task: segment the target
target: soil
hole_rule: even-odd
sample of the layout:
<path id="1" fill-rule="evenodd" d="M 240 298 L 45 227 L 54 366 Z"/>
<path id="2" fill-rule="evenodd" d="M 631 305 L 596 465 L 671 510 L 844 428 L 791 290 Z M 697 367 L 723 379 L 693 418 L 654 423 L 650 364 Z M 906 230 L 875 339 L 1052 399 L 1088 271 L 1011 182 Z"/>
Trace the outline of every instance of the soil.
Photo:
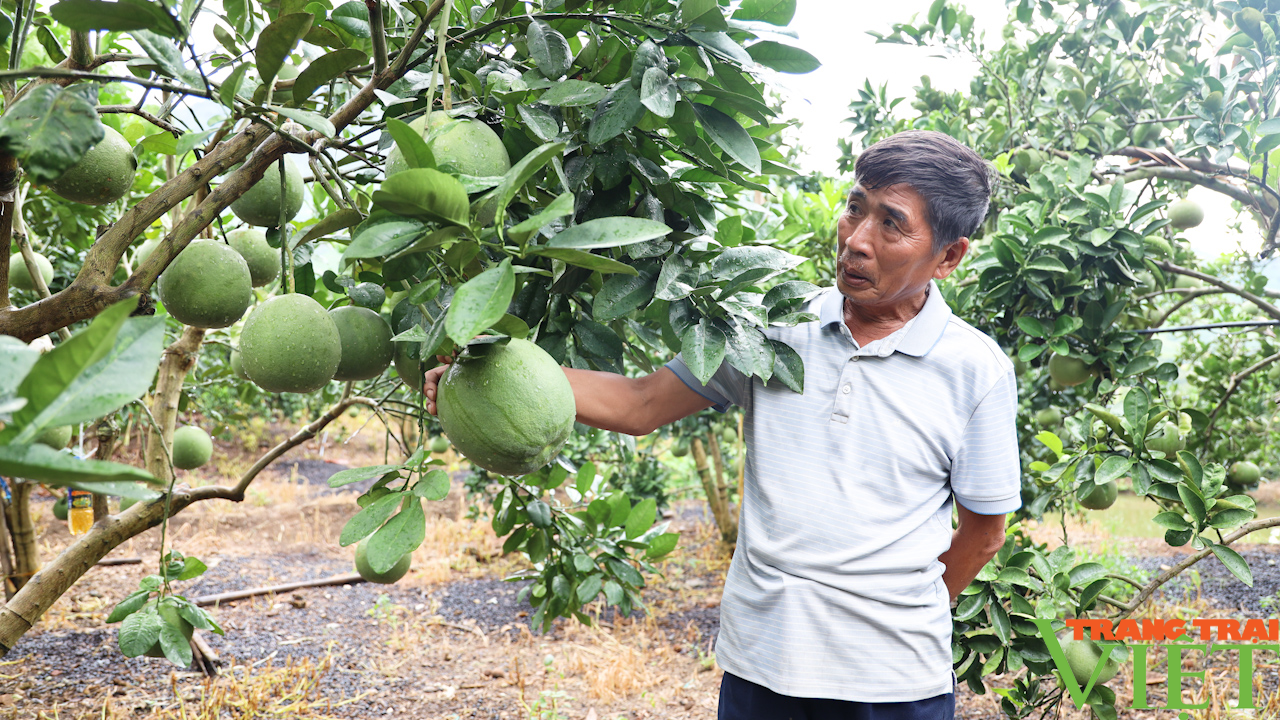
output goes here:
<path id="1" fill-rule="evenodd" d="M 160 659 L 122 657 L 115 642 L 118 626 L 103 622 L 113 606 L 154 570 L 160 545 L 157 528 L 113 550 L 110 558 L 141 557 L 144 564 L 94 568 L 70 589 L 0 663 L 0 718 L 247 718 L 564 719 L 714 718 L 720 674 L 714 663 L 714 641 L 719 625 L 719 598 L 730 557 L 701 503 L 681 500 L 668 514 L 682 545 L 661 564 L 643 598 L 648 611 L 625 617 L 595 607 L 593 627 L 559 620 L 546 635 L 529 629 L 530 607 L 517 596 L 524 585 L 502 579 L 523 567 L 521 559 L 504 555 L 486 520 L 462 517 L 467 503 L 459 482 L 450 497 L 434 506 L 425 541 L 408 576 L 395 585 L 343 584 L 254 597 L 208 608 L 227 634 L 200 633 L 219 658 L 219 676 L 211 678 Z M 351 550 L 336 543 L 343 523 L 358 510 L 356 487 L 328 488 L 327 479 L 342 469 L 381 462 L 383 449 L 372 439 L 322 447 L 315 441 L 293 451 L 267 469 L 241 505 L 215 501 L 197 504 L 173 519 L 167 531 L 171 546 L 208 564 L 205 575 L 177 586 L 177 592 L 193 599 L 233 590 L 338 576 L 352 571 Z M 1253 589 L 1239 583 L 1212 557 L 1158 593 L 1155 615 L 1267 617 L 1280 584 L 1277 545 L 1259 545 L 1244 552 L 1254 574 Z M 1073 528 L 1072 547 L 1121 546 L 1138 570 L 1154 573 L 1177 562 L 1180 551 L 1091 534 L 1088 528 Z M 193 484 L 237 478 L 261 448 L 218 443 L 219 464 L 182 478 Z M 38 493 L 36 517 L 42 557 L 51 558 L 73 540 L 49 511 L 50 495 Z M 1002 718 L 996 694 L 979 695 L 960 687 L 956 718 Z M 441 456 L 456 479 L 463 472 L 455 456 Z M 1157 718 L 1165 715 L 1122 710 L 1121 718 Z M 1008 686 L 1014 678 L 994 677 L 992 684 Z M 1044 540 L 1053 543 L 1056 529 L 1044 528 Z M 1131 687 L 1125 675 L 1111 686 Z M 1071 709 L 1062 718 L 1084 718 Z"/>

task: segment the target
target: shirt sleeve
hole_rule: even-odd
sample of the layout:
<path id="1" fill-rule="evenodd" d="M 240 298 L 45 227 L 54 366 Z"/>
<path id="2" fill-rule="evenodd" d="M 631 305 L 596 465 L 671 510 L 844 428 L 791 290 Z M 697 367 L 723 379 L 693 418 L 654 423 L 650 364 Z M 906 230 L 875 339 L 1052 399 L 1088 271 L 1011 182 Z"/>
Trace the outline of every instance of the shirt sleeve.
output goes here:
<path id="1" fill-rule="evenodd" d="M 720 412 L 726 412 L 731 405 L 745 405 L 751 386 L 751 379 L 735 368 L 726 360 L 721 365 L 705 386 L 699 382 L 683 361 L 680 354 L 665 365 L 675 373 L 678 378 L 692 390 L 714 403 L 714 408 Z"/>
<path id="2" fill-rule="evenodd" d="M 957 502 L 976 514 L 993 515 L 1015 511 L 1021 507 L 1020 461 L 1016 431 L 1017 403 L 1017 388 L 1014 372 L 1010 368 L 978 405 L 966 426 L 958 452 L 952 463 L 951 484 Z"/>

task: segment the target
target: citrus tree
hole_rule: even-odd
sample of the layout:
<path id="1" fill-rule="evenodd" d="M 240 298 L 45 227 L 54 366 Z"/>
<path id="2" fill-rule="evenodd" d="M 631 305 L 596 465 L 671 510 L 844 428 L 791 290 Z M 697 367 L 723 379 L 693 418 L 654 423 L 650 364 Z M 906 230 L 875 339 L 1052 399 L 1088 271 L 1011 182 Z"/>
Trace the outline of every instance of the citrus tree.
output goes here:
<path id="1" fill-rule="evenodd" d="M 1271 330 L 1280 313 L 1258 263 L 1275 253 L 1280 222 L 1276 148 L 1280 143 L 1276 106 L 1277 16 L 1262 2 L 1013 2 L 1001 38 L 983 38 L 973 31 L 973 19 L 959 4 L 937 0 L 926 14 L 894 26 L 879 39 L 975 59 L 980 69 L 966 92 L 943 93 L 924 77 L 906 114 L 883 88 L 864 87 L 850 106 L 856 141 L 843 141 L 844 167 L 851 167 L 858 147 L 909 127 L 946 132 L 993 160 L 998 176 L 992 210 L 965 263 L 942 288 L 953 309 L 1007 347 L 1021 376 L 1020 438 L 1026 464 L 1022 508 L 1013 520 L 1005 546 L 961 597 L 954 617 L 956 673 L 976 692 L 985 692 L 984 675 L 1025 670 L 1001 694 L 1002 709 L 1013 718 L 1045 711 L 1066 700 L 1089 703 L 1098 717 L 1115 717 L 1115 693 L 1101 683 L 1084 695 L 1096 647 L 1068 645 L 1074 676 L 1059 674 L 1035 622 L 1096 614 L 1120 619 L 1137 612 L 1161 584 L 1212 554 L 1243 582 L 1252 584 L 1250 567 L 1230 545 L 1277 520 L 1255 520 L 1255 501 L 1245 493 L 1261 479 L 1258 465 L 1275 452 L 1273 375 L 1280 352 Z M 1018 522 L 1054 510 L 1105 509 L 1115 502 L 1120 482 L 1147 501 L 1170 546 L 1190 546 L 1191 557 L 1144 583 L 1112 574 L 1099 562 L 1083 562 L 1065 545 L 1051 552 L 1033 542 Z M 1204 265 L 1191 251 L 1182 232 L 1203 222 L 1203 210 L 1184 196 L 1196 186 L 1224 195 L 1265 238 L 1261 252 Z M 1165 334 L 1163 330 L 1225 325 L 1232 334 Z M 1102 683 L 1116 671 L 1104 667 Z"/>
<path id="2" fill-rule="evenodd" d="M 5 5 L 0 150 L 0 343 L 0 475 L 145 499 L 113 517 L 102 509 L 94 528 L 41 569 L 30 534 L 29 482 L 19 482 L 7 515 L 17 552 L 14 593 L 0 612 L 0 652 L 6 652 L 77 578 L 114 547 L 198 501 L 240 501 L 260 470 L 356 404 L 414 419 L 402 459 L 340 473 L 331 485 L 376 479 L 342 534 L 342 545 L 359 544 L 357 566 L 376 580 L 391 579 L 425 534 L 422 501 L 443 498 L 450 480 L 434 459 L 417 388 L 437 355 L 458 353 L 457 367 L 475 367 L 505 352 L 540 353 L 563 365 L 621 372 L 652 371 L 650 357 L 682 350 L 694 374 L 706 379 L 724 360 L 764 380 L 802 389 L 803 370 L 795 352 L 766 338 L 761 328 L 806 320 L 798 307 L 817 287 L 775 279 L 803 262 L 738 220 L 744 193 L 767 191 L 764 175 L 787 174 L 776 105 L 765 95 L 765 73 L 810 71 L 818 64 L 787 29 L 795 0 L 590 0 L 278 1 L 227 0 L 220 15 L 196 2 L 60 0 L 46 8 Z M 637 605 L 650 563 L 675 547 L 650 498 L 637 501 L 607 486 L 591 464 L 507 467 L 491 516 L 506 550 L 527 555 L 532 622 L 544 626 L 601 598 L 627 612 Z M 256 403 L 304 396 L 313 418 L 232 484 L 191 488 L 176 483 L 175 469 L 200 461 L 207 437 L 175 429 L 187 378 L 199 361 L 199 382 L 226 382 Z M 185 663 L 191 628 L 218 628 L 171 587 L 204 571 L 200 561 L 169 550 L 159 569 L 113 611 L 124 654 L 158 653 Z M 149 429 L 145 469 L 109 463 L 115 434 L 126 415 Z M 34 442 L 48 428 L 85 423 L 97 460 L 82 460 Z M 545 437 L 537 463 L 549 460 L 564 437 Z M 23 345 L 49 336 L 56 346 L 43 356 Z M 516 422 L 513 407 L 503 406 L 495 419 Z M 454 444 L 476 429 L 463 423 Z"/>

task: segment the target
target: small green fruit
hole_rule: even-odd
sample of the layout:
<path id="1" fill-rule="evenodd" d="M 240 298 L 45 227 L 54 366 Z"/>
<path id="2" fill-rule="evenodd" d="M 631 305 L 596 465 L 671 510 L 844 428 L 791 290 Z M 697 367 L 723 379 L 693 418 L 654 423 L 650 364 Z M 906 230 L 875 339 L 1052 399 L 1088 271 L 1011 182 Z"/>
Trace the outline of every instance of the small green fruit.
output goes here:
<path id="1" fill-rule="evenodd" d="M 1229 480 L 1236 485 L 1249 486 L 1257 484 L 1261 478 L 1261 471 L 1258 465 L 1250 461 L 1238 461 L 1231 466 L 1229 476 Z"/>
<path id="2" fill-rule="evenodd" d="M 1180 230 L 1193 228 L 1201 224 L 1204 219 L 1203 209 L 1193 200 L 1181 200 L 1169 206 L 1168 215 L 1171 226 Z"/>
<path id="3" fill-rule="evenodd" d="M 36 285 L 29 271 L 23 256 L 18 252 L 10 255 L 9 268 L 9 284 L 15 289 L 31 291 L 36 290 Z M 39 253 L 33 253 L 39 271 L 47 286 L 52 281 L 54 273 L 51 262 L 43 255 Z"/>
<path id="4" fill-rule="evenodd" d="M 34 440 L 36 442 L 58 450 L 65 448 L 72 439 L 73 431 L 72 426 L 64 426 L 48 427 Z"/>
<path id="5" fill-rule="evenodd" d="M 379 314 L 367 308 L 352 306 L 346 306 L 332 309 L 329 313 L 338 330 L 341 343 L 341 360 L 333 378 L 340 381 L 369 379 L 378 376 L 391 364 L 395 350 L 390 326 Z"/>
<path id="6" fill-rule="evenodd" d="M 49 189 L 64 199 L 84 204 L 101 205 L 113 202 L 123 197 L 132 186 L 136 168 L 136 160 L 132 148 L 121 134 L 108 126 L 103 126 L 105 136 L 83 156 L 78 162 L 49 184 Z"/>
<path id="7" fill-rule="evenodd" d="M 151 255 L 161 242 L 161 237 L 147 240 L 139 246 L 134 255 L 133 264 L 135 270 L 144 263 Z"/>
<path id="8" fill-rule="evenodd" d="M 683 457 L 688 455 L 690 450 L 689 443 L 683 440 L 678 442 L 672 449 L 671 452 L 674 457 Z"/>
<path id="9" fill-rule="evenodd" d="M 173 463 L 176 468 L 187 469 L 195 469 L 201 467 L 209 461 L 212 455 L 213 447 L 211 438 L 204 430 L 197 426 L 188 425 L 177 429 L 174 434 L 172 448 Z"/>
<path id="10" fill-rule="evenodd" d="M 1087 683 L 1102 656 L 1102 649 L 1090 639 L 1077 640 L 1070 638 L 1063 645 L 1063 650 L 1072 672 L 1077 682 L 1081 684 Z M 1114 657 L 1116 650 L 1112 650 L 1097 679 L 1097 683 L 1103 683 L 1115 677 L 1121 665 Z"/>
<path id="11" fill-rule="evenodd" d="M 1216 114 L 1222 111 L 1224 97 L 1222 91 L 1213 91 L 1206 96 L 1202 102 L 1204 109 L 1211 114 Z"/>
<path id="12" fill-rule="evenodd" d="M 444 453 L 450 448 L 450 444 L 447 438 L 441 435 L 432 439 L 430 449 L 432 453 Z"/>
<path id="13" fill-rule="evenodd" d="M 1113 481 L 1094 486 L 1092 490 L 1079 499 L 1080 504 L 1087 509 L 1104 510 L 1112 506 L 1118 497 L 1118 488 L 1116 482 Z"/>
<path id="14" fill-rule="evenodd" d="M 239 229 L 227 233 L 227 243 L 244 258 L 250 270 L 252 286 L 257 287 L 265 286 L 276 279 L 280 272 L 280 254 L 268 244 L 265 233 L 255 229 Z"/>
<path id="15" fill-rule="evenodd" d="M 251 225 L 266 227 L 275 227 L 279 225 L 282 201 L 278 162 L 272 162 L 260 180 L 231 204 L 230 208 L 239 219 Z M 285 221 L 292 220 L 300 210 L 303 202 L 303 183 L 301 171 L 293 160 L 287 157 L 284 162 L 285 166 L 285 193 L 283 197 Z"/>
<path id="16" fill-rule="evenodd" d="M 158 284 L 159 296 L 169 314 L 180 322 L 191 327 L 208 329 L 228 327 L 241 318 L 253 300 L 250 270 L 243 257 L 228 245 L 216 240 L 200 239 L 189 244 L 170 264 L 161 275 Z"/>
<path id="17" fill-rule="evenodd" d="M 232 349 L 230 357 L 230 365 L 233 372 L 240 380 L 251 381 L 244 369 L 242 355 L 238 349 Z"/>
<path id="18" fill-rule="evenodd" d="M 410 343 L 396 343 L 394 362 L 397 373 L 407 386 L 418 392 L 422 391 L 425 378 L 425 369 L 423 363 L 410 355 Z"/>
<path id="19" fill-rule="evenodd" d="M 1078 358 L 1054 354 L 1049 360 L 1048 367 L 1051 379 L 1064 386 L 1070 387 L 1082 384 L 1090 378 L 1092 374 L 1089 367 Z"/>
<path id="20" fill-rule="evenodd" d="M 1061 412 L 1055 407 L 1048 407 L 1037 412 L 1034 419 L 1037 426 L 1043 428 L 1051 428 L 1059 426 L 1062 420 Z"/>
<path id="21" fill-rule="evenodd" d="M 321 305 L 311 297 L 299 294 L 289 294 L 270 299 L 256 307 L 246 320 L 240 339 L 243 367 L 253 382 L 269 392 L 309 393 L 319 389 L 328 383 L 337 371 L 342 355 L 342 344 L 337 325 Z"/>
<path id="22" fill-rule="evenodd" d="M 1165 420 L 1152 436 L 1147 439 L 1146 446 L 1148 450 L 1163 452 L 1166 458 L 1172 457 L 1185 447 L 1185 441 L 1182 437 L 1178 425 Z"/>
<path id="23" fill-rule="evenodd" d="M 56 519 L 62 521 L 66 521 L 68 518 L 68 510 L 67 499 L 64 497 L 60 497 L 55 502 L 52 509 L 53 514 Z"/>
<path id="24" fill-rule="evenodd" d="M 382 572 L 376 572 L 369 563 L 367 555 L 369 538 L 358 542 L 355 554 L 355 566 L 357 571 L 366 581 L 381 584 L 392 584 L 405 576 L 411 567 L 412 561 L 411 553 L 406 553 L 390 568 Z"/>

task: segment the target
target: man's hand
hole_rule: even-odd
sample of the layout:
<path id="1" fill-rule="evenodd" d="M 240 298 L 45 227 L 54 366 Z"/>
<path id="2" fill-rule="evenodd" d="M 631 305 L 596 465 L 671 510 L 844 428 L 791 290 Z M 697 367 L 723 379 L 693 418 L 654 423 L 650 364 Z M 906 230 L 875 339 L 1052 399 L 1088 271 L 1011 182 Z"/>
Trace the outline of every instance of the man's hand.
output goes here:
<path id="1" fill-rule="evenodd" d="M 442 364 L 429 370 L 424 373 L 424 383 L 422 391 L 426 399 L 426 410 L 433 415 L 437 415 L 436 396 L 440 379 L 452 362 L 452 356 L 436 356 Z"/>
<path id="2" fill-rule="evenodd" d="M 945 566 L 943 578 L 953 602 L 1003 546 L 1005 539 L 1005 515 L 981 515 L 969 510 L 957 502 L 958 525 L 953 534 L 951 547 L 938 558 Z"/>

